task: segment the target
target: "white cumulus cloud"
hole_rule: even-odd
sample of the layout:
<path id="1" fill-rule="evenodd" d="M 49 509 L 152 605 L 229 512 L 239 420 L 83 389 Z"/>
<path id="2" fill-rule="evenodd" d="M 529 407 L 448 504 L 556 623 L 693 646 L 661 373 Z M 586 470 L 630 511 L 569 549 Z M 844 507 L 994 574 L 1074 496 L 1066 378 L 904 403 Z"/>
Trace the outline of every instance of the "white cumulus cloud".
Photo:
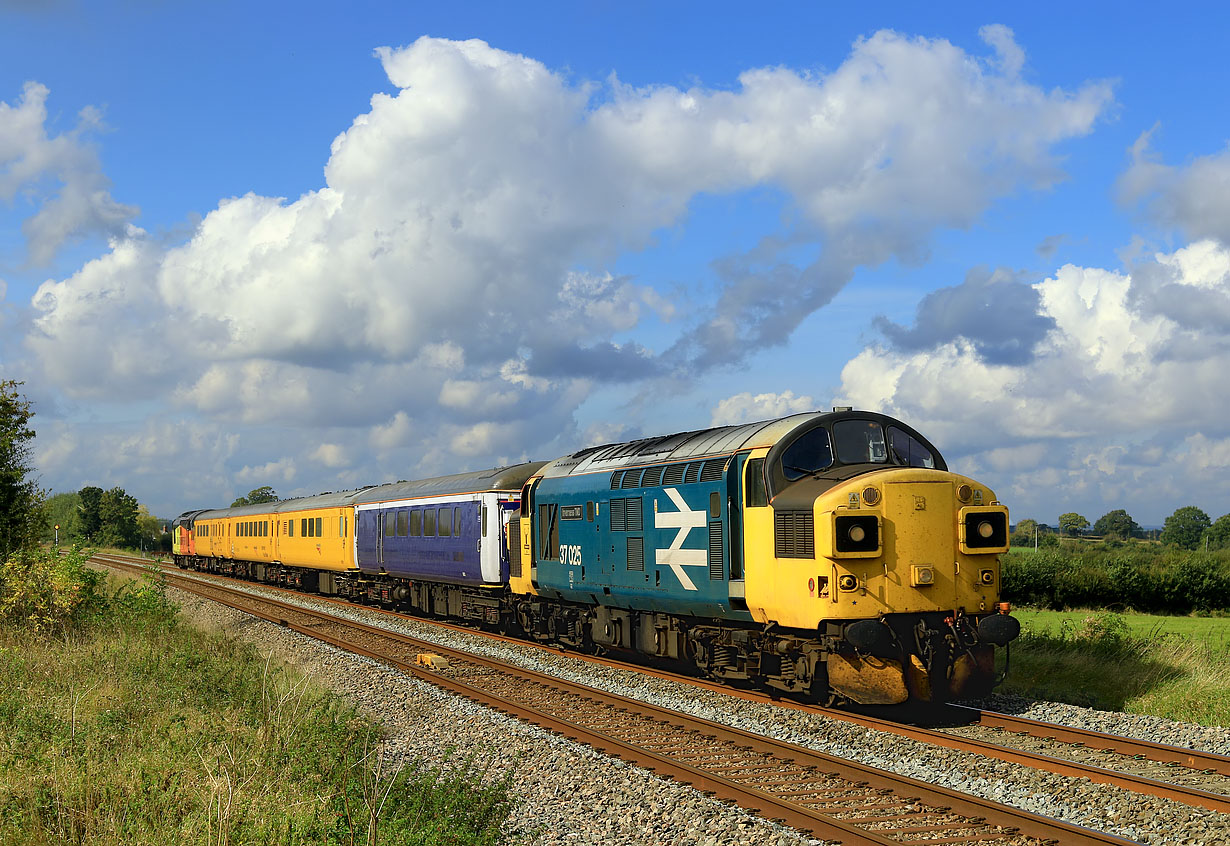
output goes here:
<path id="1" fill-rule="evenodd" d="M 1215 321 L 1189 307 L 1189 298 L 1216 314 L 1230 301 L 1230 248 L 1205 240 L 1136 264 L 1126 272 L 1066 265 L 1036 286 L 1039 314 L 1054 323 L 1028 360 L 1013 364 L 989 360 L 967 339 L 948 340 L 922 350 L 870 346 L 847 364 L 842 373 L 844 401 L 897 416 L 915 425 L 964 468 L 1007 480 L 1013 494 L 1037 510 L 1045 499 L 1087 494 L 1111 508 L 1133 506 L 1159 521 L 1182 502 L 1166 503 L 1167 491 L 1178 497 L 1176 464 L 1205 479 L 1215 499 L 1208 508 L 1230 510 L 1230 479 L 1216 477 L 1228 435 L 1225 374 L 1230 371 L 1230 321 Z"/>
<path id="2" fill-rule="evenodd" d="M 972 55 L 941 39 L 911 38 L 887 30 L 858 41 L 830 73 L 780 67 L 747 70 L 732 87 L 627 86 L 617 81 L 576 83 L 534 59 L 477 42 L 427 38 L 376 53 L 395 91 L 378 95 L 331 144 L 322 185 L 293 199 L 248 194 L 221 200 L 182 242 L 169 244 L 120 225 L 126 218 L 96 190 L 88 227 L 112 234 L 111 249 L 64 279 L 47 281 L 32 298 L 36 316 L 28 344 L 52 382 L 73 399 L 158 400 L 171 396 L 180 409 L 231 425 L 331 427 L 327 454 L 304 442 L 289 459 L 368 469 L 373 447 L 404 461 L 389 471 L 403 478 L 426 467 L 577 445 L 573 412 L 598 388 L 727 365 L 787 338 L 802 319 L 828 302 L 859 266 L 920 258 L 937 228 L 970 226 L 996 198 L 1063 178 L 1053 146 L 1089 132 L 1112 98 L 1103 82 L 1046 91 L 1023 80 L 1024 53 L 1004 26 L 984 29 L 989 55 Z M 691 280 L 656 286 L 613 272 L 619 256 L 651 245 L 663 228 L 686 225 L 689 205 L 699 196 L 767 188 L 782 192 L 790 221 L 746 255 L 716 256 L 717 292 Z M 6 162 L 38 148 L 46 132 L 40 87 L 19 106 L 26 133 L 0 156 Z M 820 258 L 797 268 L 786 253 L 802 243 Z M 784 393 L 764 408 L 794 407 Z M 639 333 L 653 321 L 655 344 Z M 84 149 L 72 136 L 59 145 Z"/>
<path id="3" fill-rule="evenodd" d="M 721 400 L 712 410 L 710 426 L 720 426 L 738 424 L 774 418 L 802 412 L 818 410 L 815 401 L 809 396 L 796 396 L 790 389 L 779 393 L 761 393 L 753 395 L 749 392 L 743 392 Z"/>

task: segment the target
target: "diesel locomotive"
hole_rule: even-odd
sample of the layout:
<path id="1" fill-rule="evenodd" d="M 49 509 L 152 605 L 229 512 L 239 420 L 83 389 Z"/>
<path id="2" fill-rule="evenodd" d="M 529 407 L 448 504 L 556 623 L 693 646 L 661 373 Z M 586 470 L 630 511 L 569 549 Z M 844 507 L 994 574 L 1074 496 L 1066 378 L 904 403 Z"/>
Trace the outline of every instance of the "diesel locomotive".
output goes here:
<path id="1" fill-rule="evenodd" d="M 995 647 L 1007 648 L 1020 626 L 999 597 L 1000 555 L 1008 549 L 1008 512 L 991 490 L 974 480 L 951 472 L 934 446 L 905 423 L 878 413 L 838 409 L 588 448 L 553 460 L 241 508 L 186 512 L 175 521 L 174 554 L 178 566 L 227 573 L 423 614 L 452 617 L 578 650 L 624 652 L 691 668 L 713 678 L 826 700 L 871 704 L 942 701 L 986 694 L 996 680 Z"/>

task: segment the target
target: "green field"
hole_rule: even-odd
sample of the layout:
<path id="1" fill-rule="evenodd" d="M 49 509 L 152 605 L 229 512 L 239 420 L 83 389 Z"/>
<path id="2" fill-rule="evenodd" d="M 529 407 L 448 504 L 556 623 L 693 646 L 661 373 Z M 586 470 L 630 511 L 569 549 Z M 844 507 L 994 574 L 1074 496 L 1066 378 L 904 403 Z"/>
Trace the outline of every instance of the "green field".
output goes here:
<path id="1" fill-rule="evenodd" d="M 1154 715 L 1208 725 L 1230 725 L 1230 617 L 1167 616 L 1099 611 L 1017 609 L 1013 612 L 1023 624 L 1022 636 L 1012 647 L 1010 672 L 1000 691 L 1106 709 Z"/>
<path id="2" fill-rule="evenodd" d="M 1169 616 L 1126 612 L 1117 615 L 1125 621 L 1133 636 L 1149 636 L 1156 635 L 1181 637 L 1218 644 L 1230 650 L 1230 616 Z M 1026 630 L 1036 632 L 1060 630 L 1064 626 L 1082 628 L 1088 618 L 1104 612 L 1089 610 L 1056 611 L 1030 608 L 1019 608 L 1012 611 Z"/>

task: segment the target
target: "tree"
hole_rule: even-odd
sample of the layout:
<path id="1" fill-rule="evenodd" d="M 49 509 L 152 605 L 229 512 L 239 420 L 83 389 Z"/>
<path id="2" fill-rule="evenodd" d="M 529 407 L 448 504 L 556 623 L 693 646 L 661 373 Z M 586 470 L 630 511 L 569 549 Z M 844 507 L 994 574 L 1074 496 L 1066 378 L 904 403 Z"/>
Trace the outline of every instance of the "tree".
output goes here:
<path id="1" fill-rule="evenodd" d="M 1096 521 L 1093 526 L 1094 533 L 1104 536 L 1111 536 L 1125 539 L 1133 536 L 1140 528 L 1125 510 L 1118 509 L 1105 514 Z"/>
<path id="2" fill-rule="evenodd" d="M 87 486 L 78 492 L 81 510 L 81 529 L 84 539 L 88 541 L 93 541 L 98 537 L 101 526 L 99 510 L 101 499 L 104 493 L 100 487 Z"/>
<path id="3" fill-rule="evenodd" d="M 24 383 L 11 380 L 0 381 L 0 563 L 8 559 L 11 554 L 36 542 L 43 523 L 43 507 L 44 495 L 31 475 L 30 458 L 30 443 L 36 434 L 29 424 L 34 415 L 29 402 L 16 390 Z"/>
<path id="4" fill-rule="evenodd" d="M 1209 549 L 1221 549 L 1230 548 L 1230 513 L 1220 517 L 1203 533 Z"/>
<path id="5" fill-rule="evenodd" d="M 1204 511 L 1194 506 L 1186 506 L 1178 509 L 1166 519 L 1160 537 L 1162 543 L 1190 550 L 1194 550 L 1201 544 L 1203 533 L 1212 526 L 1210 519 Z"/>
<path id="6" fill-rule="evenodd" d="M 140 540 L 140 531 L 138 522 L 139 506 L 136 500 L 118 486 L 104 493 L 100 499 L 98 511 L 100 523 L 98 543 L 104 546 L 128 548 L 137 548 Z"/>
<path id="7" fill-rule="evenodd" d="M 231 507 L 237 507 L 247 505 L 261 504 L 275 502 L 279 501 L 276 493 L 271 486 L 263 486 L 249 492 L 246 497 L 240 497 L 231 503 Z"/>
<path id="8" fill-rule="evenodd" d="M 1059 525 L 1063 532 L 1071 536 L 1075 536 L 1081 531 L 1089 527 L 1089 521 L 1083 516 L 1074 512 L 1069 512 L 1059 516 Z"/>
<path id="9" fill-rule="evenodd" d="M 81 502 L 79 494 L 75 492 L 53 494 L 47 499 L 45 508 L 46 522 L 43 534 L 44 541 L 51 543 L 57 534 L 54 526 L 59 526 L 58 537 L 61 544 L 67 546 L 85 539 L 81 527 L 82 523 Z"/>
<path id="10" fill-rule="evenodd" d="M 1010 540 L 1012 546 L 1034 546 L 1038 524 L 1036 520 L 1026 518 L 1018 521 L 1012 534 Z"/>

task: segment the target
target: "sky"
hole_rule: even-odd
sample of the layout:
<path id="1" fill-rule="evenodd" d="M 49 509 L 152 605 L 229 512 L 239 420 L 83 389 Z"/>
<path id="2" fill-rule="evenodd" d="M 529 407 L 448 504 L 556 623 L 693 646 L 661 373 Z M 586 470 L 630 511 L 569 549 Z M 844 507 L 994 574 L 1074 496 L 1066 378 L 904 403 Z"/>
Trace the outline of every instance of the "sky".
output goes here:
<path id="1" fill-rule="evenodd" d="M 120 486 L 160 516 L 223 505 L 263 484 L 288 497 L 559 456 L 588 445 L 847 405 L 896 415 L 930 438 L 954 470 L 988 483 L 1017 519 L 1126 510 L 1141 524 L 1158 525 L 1179 506 L 1197 505 L 1215 519 L 1230 508 L 1230 66 L 1222 60 L 1228 13 L 1212 2 L 1165 9 L 1134 4 L 937 4 L 733 3 L 316 3 L 0 0 L 0 379 L 19 379 L 36 412 L 33 466 L 48 491 Z"/>

